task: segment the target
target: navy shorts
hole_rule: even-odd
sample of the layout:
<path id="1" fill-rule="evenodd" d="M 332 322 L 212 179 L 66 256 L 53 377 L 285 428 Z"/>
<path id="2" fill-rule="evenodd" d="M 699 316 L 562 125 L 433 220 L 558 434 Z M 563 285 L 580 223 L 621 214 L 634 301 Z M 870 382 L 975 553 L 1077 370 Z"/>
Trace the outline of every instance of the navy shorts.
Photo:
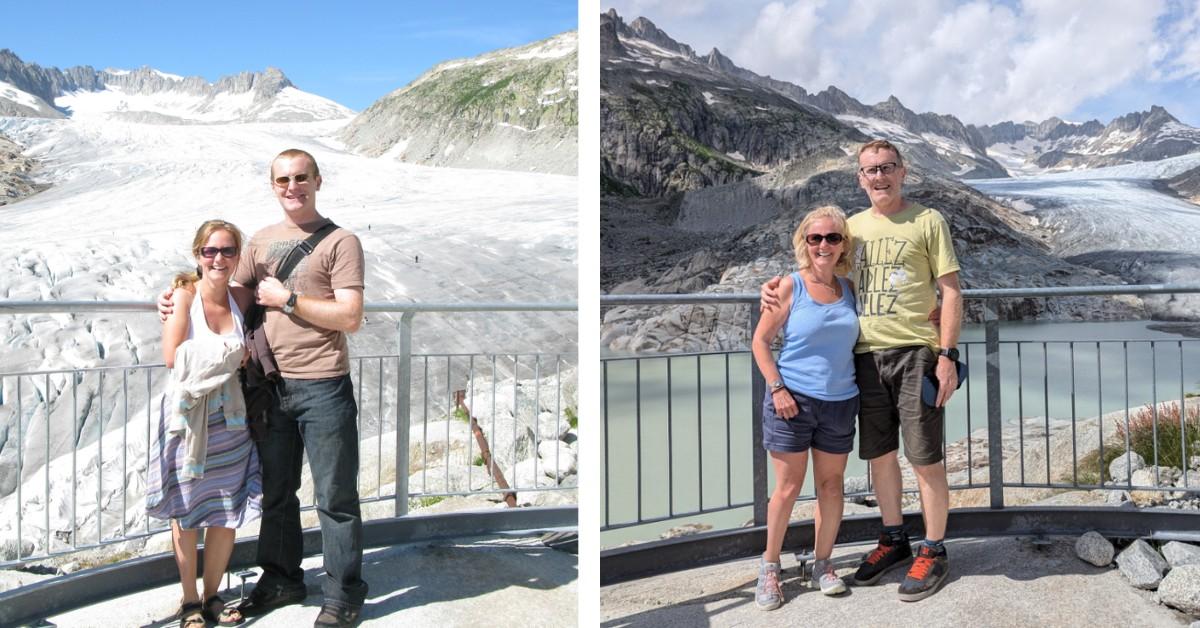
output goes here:
<path id="1" fill-rule="evenodd" d="M 798 407 L 798 414 L 790 419 L 783 419 L 776 414 L 771 393 L 767 391 L 763 403 L 763 448 L 769 451 L 784 452 L 803 452 L 811 447 L 827 453 L 838 454 L 848 453 L 852 450 L 855 433 L 855 421 L 859 408 L 859 399 L 857 395 L 849 399 L 838 401 L 827 401 L 814 398 L 789 390 Z"/>

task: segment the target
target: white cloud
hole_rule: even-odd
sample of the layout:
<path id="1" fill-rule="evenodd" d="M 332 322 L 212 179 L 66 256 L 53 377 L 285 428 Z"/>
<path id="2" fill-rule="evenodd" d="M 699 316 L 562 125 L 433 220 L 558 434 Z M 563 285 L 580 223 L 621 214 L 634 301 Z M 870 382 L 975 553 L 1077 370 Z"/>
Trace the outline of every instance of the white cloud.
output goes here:
<path id="1" fill-rule="evenodd" d="M 861 0 L 838 4 L 798 0 L 789 4 L 777 1 L 764 5 L 741 35 L 733 57 L 738 64 L 794 82 L 814 92 L 833 84 L 870 105 L 894 94 L 912 110 L 954 114 L 966 122 L 991 123 L 1006 119 L 1041 119 L 1070 112 L 1088 99 L 1099 97 L 1151 68 L 1166 53 L 1154 28 L 1165 7 L 1161 0 L 1132 3 L 1121 0 L 1026 0 L 1015 7 L 993 1 L 914 0 L 899 6 Z M 1176 64 L 1176 73 L 1200 72 L 1200 54 L 1191 55 L 1194 65 Z M 1197 38 L 1179 34 L 1178 39 L 1200 51 Z"/>

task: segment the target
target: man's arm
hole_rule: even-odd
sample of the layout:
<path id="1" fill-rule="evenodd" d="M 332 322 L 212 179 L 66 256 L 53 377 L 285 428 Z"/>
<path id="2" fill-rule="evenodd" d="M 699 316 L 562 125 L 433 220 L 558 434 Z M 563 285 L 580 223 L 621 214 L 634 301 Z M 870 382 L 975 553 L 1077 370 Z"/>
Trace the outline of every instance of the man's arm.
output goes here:
<path id="1" fill-rule="evenodd" d="M 363 298 L 361 289 L 334 289 L 334 298 L 330 300 L 309 296 L 298 296 L 293 314 L 317 327 L 350 333 L 356 331 L 361 327 L 363 311 Z M 268 277 L 259 282 L 256 294 L 258 303 L 265 306 L 281 308 L 293 293 L 275 277 Z"/>
<path id="2" fill-rule="evenodd" d="M 937 285 L 941 294 L 940 331 L 940 347 L 956 347 L 959 338 L 963 309 L 962 295 L 957 272 L 951 272 L 937 278 Z M 936 371 L 939 384 L 937 403 L 938 407 L 944 406 L 958 387 L 957 371 L 954 362 L 945 356 L 939 356 Z"/>

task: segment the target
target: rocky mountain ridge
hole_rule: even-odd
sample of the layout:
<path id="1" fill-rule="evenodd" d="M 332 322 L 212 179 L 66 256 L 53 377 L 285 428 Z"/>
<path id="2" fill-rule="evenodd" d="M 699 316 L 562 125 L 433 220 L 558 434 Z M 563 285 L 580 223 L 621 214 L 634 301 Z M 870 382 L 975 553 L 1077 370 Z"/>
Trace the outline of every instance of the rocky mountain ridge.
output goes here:
<path id="1" fill-rule="evenodd" d="M 1101 167 L 1139 161 L 1154 161 L 1200 151 L 1200 130 L 1182 123 L 1161 106 L 1153 105 L 1149 111 L 1133 112 L 1116 118 L 1106 125 L 1094 119 L 1077 125 L 1054 117 L 1039 123 L 1028 121 L 1021 123 L 1007 122 L 970 128 L 979 134 L 988 151 L 1014 170 L 1023 171 L 1065 170 Z"/>
<path id="2" fill-rule="evenodd" d="M 577 170 L 578 50 L 577 34 L 573 31 L 523 46 L 495 51 L 473 58 L 450 61 L 437 65 L 410 84 L 383 97 L 351 121 L 338 135 L 348 148 L 373 157 L 382 156 L 412 163 L 443 166 L 510 169 L 575 175 Z"/>
<path id="3" fill-rule="evenodd" d="M 61 70 L 23 61 L 9 49 L 0 50 L 0 81 L 9 87 L 0 86 L 0 115 L 54 118 L 98 114 L 116 118 L 162 123 L 229 122 L 293 122 L 350 118 L 352 111 L 332 101 L 298 90 L 280 69 L 269 67 L 263 72 L 245 72 L 223 77 L 212 83 L 199 76 L 185 77 L 165 73 L 146 66 L 133 70 L 98 70 L 86 65 Z"/>

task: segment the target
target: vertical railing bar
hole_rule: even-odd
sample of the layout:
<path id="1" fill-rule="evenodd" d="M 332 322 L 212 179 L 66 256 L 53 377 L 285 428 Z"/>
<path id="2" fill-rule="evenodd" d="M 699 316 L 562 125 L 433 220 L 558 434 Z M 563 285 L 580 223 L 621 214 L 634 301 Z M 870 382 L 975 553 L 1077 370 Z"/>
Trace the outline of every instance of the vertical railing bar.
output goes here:
<path id="1" fill-rule="evenodd" d="M 512 398 L 513 418 L 513 434 L 512 443 L 513 475 L 512 488 L 516 489 L 519 488 L 519 480 L 515 471 L 517 460 L 517 449 L 516 451 L 519 401 L 519 392 L 518 388 L 519 374 L 519 355 L 514 353 L 513 356 L 513 394 Z"/>
<path id="2" fill-rule="evenodd" d="M 72 549 L 78 549 L 77 498 L 78 473 L 77 468 L 77 453 L 79 437 L 81 431 L 78 410 L 78 380 L 75 373 L 71 372 L 72 388 L 72 458 L 71 462 L 72 468 L 71 481 L 72 485 L 71 504 L 71 535 Z M 0 379 L 0 385 L 2 385 L 2 379 Z M 147 526 L 149 520 L 147 516 Z"/>
<path id="3" fill-rule="evenodd" d="M 967 422 L 966 437 L 967 451 L 968 455 L 967 464 L 968 486 L 973 486 L 973 472 L 972 423 L 972 416 L 970 400 L 971 398 L 971 384 L 969 374 L 965 383 L 966 387 L 967 404 L 966 415 Z M 942 463 L 944 470 L 946 467 L 947 430 L 943 429 L 943 450 Z M 971 344 L 968 343 L 964 345 L 965 354 L 964 358 L 969 365 L 970 361 Z"/>
<path id="4" fill-rule="evenodd" d="M 1126 480 L 1127 488 L 1132 489 L 1132 476 L 1130 448 L 1130 431 L 1129 426 L 1130 416 L 1129 393 L 1129 373 L 1128 342 L 1123 340 L 1124 386 L 1124 400 L 1125 412 L 1124 421 L 1126 472 Z"/>
<path id="5" fill-rule="evenodd" d="M 16 418 L 17 430 L 17 463 L 16 486 L 16 509 L 17 519 L 15 557 L 19 560 L 23 556 L 23 511 L 24 507 L 23 498 L 23 454 L 24 450 L 23 441 L 23 407 L 22 380 L 20 374 L 16 378 L 17 384 L 16 388 L 17 406 Z"/>
<path id="6" fill-rule="evenodd" d="M 696 364 L 697 426 L 697 449 L 698 467 L 697 471 L 698 485 L 698 495 L 697 502 L 699 511 L 704 511 L 703 474 L 703 438 L 702 407 L 702 388 L 701 365 L 701 355 L 696 355 Z"/>
<path id="7" fill-rule="evenodd" d="M 641 367 L 642 361 L 639 357 L 635 362 L 635 467 L 636 489 L 636 520 L 640 523 L 643 519 L 642 503 L 643 499 L 642 490 L 642 453 L 641 430 L 642 401 L 641 396 Z"/>
<path id="8" fill-rule="evenodd" d="M 1021 352 L 1022 342 L 1016 343 L 1018 375 L 1018 417 L 1019 449 L 1020 483 L 1025 485 L 1024 431 L 1023 428 L 1024 423 L 1023 402 L 1023 365 Z"/>
<path id="9" fill-rule="evenodd" d="M 497 376 L 497 354 L 491 354 L 491 373 L 492 387 L 491 410 L 491 442 L 496 443 L 496 410 L 498 383 Z M 495 480 L 495 469 L 497 465 L 496 457 L 493 452 L 489 473 L 491 479 L 489 484 L 492 489 L 497 488 L 497 484 Z"/>
<path id="10" fill-rule="evenodd" d="M 563 432 L 561 428 L 562 416 L 562 403 L 561 374 L 562 354 L 555 354 L 555 385 L 556 389 L 555 422 L 555 434 L 557 439 L 555 443 L 555 476 L 556 486 L 561 486 L 563 472 L 561 462 L 561 452 L 563 444 L 561 435 Z M 578 462 L 575 467 L 578 468 Z"/>
<path id="11" fill-rule="evenodd" d="M 1047 485 L 1052 484 L 1050 458 L 1051 451 L 1050 442 L 1050 422 L 1049 389 L 1048 350 L 1048 343 L 1043 341 L 1043 379 L 1044 401 L 1044 454 L 1046 465 L 1046 473 L 1045 480 Z"/>
<path id="12" fill-rule="evenodd" d="M 396 408 L 395 495 L 394 510 L 396 518 L 408 515 L 411 417 L 412 339 L 411 335 L 414 312 L 403 312 L 398 325 L 398 338 Z"/>
<path id="13" fill-rule="evenodd" d="M 43 504 L 45 529 L 45 551 L 48 556 L 51 552 L 50 514 L 50 473 L 51 459 L 50 450 L 51 414 L 50 385 L 50 376 L 47 372 L 44 379 L 45 391 L 46 425 L 45 454 L 45 480 Z"/>
<path id="14" fill-rule="evenodd" d="M 1156 487 L 1160 485 L 1159 461 L 1157 432 L 1158 422 L 1157 374 L 1157 345 L 1156 341 L 1150 341 L 1152 376 L 1152 415 L 1153 427 L 1152 431 L 1154 448 L 1153 448 L 1155 472 L 1154 473 Z"/>
<path id="15" fill-rule="evenodd" d="M 442 491 L 451 492 L 450 484 L 451 436 L 451 424 L 454 418 L 453 413 L 454 407 L 452 385 L 451 379 L 452 367 L 452 357 L 447 354 L 446 359 L 446 436 L 445 459 L 445 480 Z"/>
<path id="16" fill-rule="evenodd" d="M 429 449 L 428 426 L 429 400 L 429 354 L 423 355 L 423 415 L 422 448 L 423 459 L 422 470 L 422 481 L 421 494 L 428 493 L 428 465 Z"/>
<path id="17" fill-rule="evenodd" d="M 1189 486 L 1188 480 L 1189 460 L 1187 454 L 1187 446 L 1186 429 L 1187 417 L 1186 398 L 1184 390 L 1184 366 L 1183 341 L 1178 341 L 1180 356 L 1180 419 L 1181 441 L 1181 466 L 1183 470 L 1184 489 Z"/>
<path id="18" fill-rule="evenodd" d="M 1151 395 L 1150 399 L 1153 400 L 1151 419 L 1153 420 L 1154 452 L 1154 486 L 1160 485 L 1158 474 L 1158 342 L 1150 340 L 1150 366 L 1151 378 L 1150 385 Z"/>
<path id="19" fill-rule="evenodd" d="M 96 506 L 97 528 L 97 544 L 102 543 L 103 539 L 102 526 L 102 513 L 103 459 L 103 441 L 104 427 L 103 404 L 104 377 L 105 371 L 101 370 L 99 374 L 99 380 L 97 397 L 98 401 L 98 423 L 97 472 L 97 501 Z"/>
<path id="20" fill-rule="evenodd" d="M 1069 342 L 1070 354 L 1070 370 L 1071 392 L 1070 396 L 1071 406 L 1072 463 L 1073 485 L 1078 487 L 1077 429 L 1076 386 L 1075 359 L 1075 341 Z"/>
<path id="21" fill-rule="evenodd" d="M 385 372 L 384 357 L 380 356 L 377 362 L 378 375 L 377 400 L 377 448 L 376 465 L 377 469 L 376 484 L 376 498 L 382 497 L 382 442 L 384 422 L 384 409 L 383 396 L 385 388 L 384 385 L 384 376 Z"/>
<path id="22" fill-rule="evenodd" d="M 538 489 L 538 460 L 540 456 L 540 412 L 541 408 L 540 387 L 540 376 L 541 354 L 535 352 L 534 357 L 535 362 L 534 367 L 534 374 L 535 390 L 533 408 L 532 424 L 534 427 L 534 484 L 531 488 Z"/>
<path id="23" fill-rule="evenodd" d="M 151 455 L 152 437 L 151 433 L 153 420 L 152 417 L 152 373 L 150 369 L 145 369 L 146 379 L 146 464 L 147 474 L 149 474 L 149 470 L 152 459 Z M 150 516 L 145 516 L 145 529 L 146 533 L 150 533 Z"/>
<path id="24" fill-rule="evenodd" d="M 1098 340 L 1096 343 L 1097 361 L 1097 416 L 1099 436 L 1099 471 L 1098 476 L 1100 486 L 1104 485 L 1104 458 L 1103 403 L 1103 378 L 1101 348 L 1101 344 Z"/>
<path id="25" fill-rule="evenodd" d="M 987 380 L 989 451 L 989 480 L 991 509 L 996 510 L 1004 509 L 1002 430 L 1002 422 L 999 335 L 999 322 L 994 300 L 986 300 L 984 304 L 986 345 L 987 351 Z"/>
<path id="26" fill-rule="evenodd" d="M 468 409 L 467 417 L 468 429 L 468 435 L 467 439 L 468 449 L 467 459 L 468 465 L 468 490 L 472 490 L 473 482 L 473 469 L 474 465 L 473 446 L 474 437 L 472 425 L 472 414 L 474 406 L 474 361 L 475 355 L 471 354 L 468 360 L 468 375 L 466 405 Z"/>
<path id="27" fill-rule="evenodd" d="M 602 376 L 601 389 L 602 411 L 602 436 L 604 452 L 603 464 L 604 468 L 602 476 L 604 480 L 604 523 L 606 527 L 611 524 L 610 513 L 611 502 L 610 495 L 610 487 L 611 483 L 610 470 L 609 415 L 608 390 L 608 361 L 602 361 Z"/>
<path id="28" fill-rule="evenodd" d="M 732 470 L 731 447 L 731 421 L 730 398 L 730 373 L 729 352 L 724 353 L 725 397 L 726 439 L 726 479 L 727 497 L 726 506 L 732 505 Z"/>
<path id="29" fill-rule="evenodd" d="M 670 517 L 674 517 L 673 484 L 673 417 L 672 388 L 672 358 L 668 356 L 666 359 L 666 368 L 667 378 L 666 382 L 667 420 L 667 429 L 668 433 L 667 446 L 668 503 L 668 513 Z"/>
<path id="30" fill-rule="evenodd" d="M 122 434 L 123 445 L 122 450 L 122 477 L 121 482 L 122 488 L 121 537 L 127 536 L 126 517 L 128 510 L 127 500 L 128 480 L 128 469 L 127 465 L 128 451 L 128 424 L 129 420 L 128 389 L 128 369 L 122 369 L 122 378 L 123 415 Z M 47 455 L 47 465 L 50 459 Z"/>

